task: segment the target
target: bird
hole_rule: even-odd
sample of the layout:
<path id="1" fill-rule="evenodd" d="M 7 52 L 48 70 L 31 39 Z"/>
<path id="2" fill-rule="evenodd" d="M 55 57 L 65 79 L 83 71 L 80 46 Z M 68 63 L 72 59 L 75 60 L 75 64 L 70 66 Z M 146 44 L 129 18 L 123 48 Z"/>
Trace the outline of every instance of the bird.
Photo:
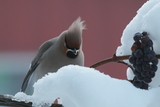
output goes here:
<path id="1" fill-rule="evenodd" d="M 31 77 L 34 78 L 34 83 L 45 75 L 51 72 L 57 72 L 58 69 L 64 66 L 72 64 L 75 65 L 84 66 L 84 54 L 82 48 L 82 42 L 83 44 L 82 36 L 82 32 L 85 28 L 86 30 L 86 25 L 83 23 L 86 21 L 82 21 L 80 17 L 78 17 L 69 27 L 67 30 L 63 31 L 60 35 L 49 40 L 48 40 L 41 45 L 38 50 L 37 53 L 34 58 L 31 62 L 28 72 L 25 77 L 21 86 L 20 92 L 25 92 Z M 35 76 L 32 76 L 33 75 Z"/>

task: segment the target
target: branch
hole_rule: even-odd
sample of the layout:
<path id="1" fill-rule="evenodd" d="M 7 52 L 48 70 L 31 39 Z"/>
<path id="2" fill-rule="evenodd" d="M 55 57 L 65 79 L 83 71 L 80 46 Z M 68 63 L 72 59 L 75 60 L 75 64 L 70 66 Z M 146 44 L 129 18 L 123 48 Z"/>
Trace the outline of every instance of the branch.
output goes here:
<path id="1" fill-rule="evenodd" d="M 121 56 L 116 56 L 115 54 L 110 58 L 108 58 L 94 64 L 89 67 L 94 68 L 95 68 L 104 64 L 112 62 L 122 63 L 122 60 L 127 60 L 130 56 L 131 55 Z M 123 64 L 128 65 L 127 63 L 123 62 Z"/>
<path id="2" fill-rule="evenodd" d="M 27 103 L 22 101 L 21 102 L 17 101 L 13 101 L 12 99 L 14 97 L 11 95 L 0 95 L 0 106 L 5 106 L 18 107 L 32 107 L 32 102 Z M 52 104 L 51 107 L 64 107 L 60 104 Z"/>
<path id="3" fill-rule="evenodd" d="M 95 68 L 104 64 L 106 64 L 112 62 L 121 63 L 126 65 L 132 69 L 133 71 L 133 67 L 130 65 L 122 61 L 125 60 L 129 59 L 130 55 L 120 56 L 116 56 L 114 53 L 113 57 L 105 59 L 94 64 L 89 67 L 94 68 Z M 160 55 L 158 54 L 155 56 L 159 59 L 160 59 Z"/>

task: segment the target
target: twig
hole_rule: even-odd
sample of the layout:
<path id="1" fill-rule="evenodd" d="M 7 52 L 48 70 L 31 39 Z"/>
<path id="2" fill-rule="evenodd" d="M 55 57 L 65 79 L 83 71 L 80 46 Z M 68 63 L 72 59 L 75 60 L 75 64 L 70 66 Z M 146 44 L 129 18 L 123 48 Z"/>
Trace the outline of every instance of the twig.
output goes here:
<path id="1" fill-rule="evenodd" d="M 130 56 L 131 55 L 120 56 L 116 56 L 114 53 L 113 57 L 105 59 L 94 64 L 89 67 L 94 68 L 95 68 L 104 64 L 106 64 L 112 62 L 121 63 L 126 65 L 132 69 L 133 71 L 133 67 L 130 65 L 122 61 L 124 60 L 128 60 Z M 158 54 L 155 56 L 159 59 L 160 59 L 160 55 Z"/>
<path id="2" fill-rule="evenodd" d="M 22 101 L 21 102 L 17 101 L 13 101 L 12 98 L 12 97 L 13 96 L 9 95 L 10 96 L 9 98 L 7 94 L 7 96 L 5 95 L 0 95 L 0 106 L 5 106 L 18 107 L 32 107 L 32 102 L 27 103 Z M 60 104 L 52 104 L 51 107 L 64 107 Z"/>
<path id="3" fill-rule="evenodd" d="M 112 62 L 122 63 L 122 60 L 127 60 L 130 56 L 131 55 L 121 56 L 116 56 L 115 54 L 110 58 L 108 58 L 94 64 L 89 67 L 94 68 L 95 68 L 104 64 Z M 127 63 L 123 62 L 123 64 L 128 65 Z"/>

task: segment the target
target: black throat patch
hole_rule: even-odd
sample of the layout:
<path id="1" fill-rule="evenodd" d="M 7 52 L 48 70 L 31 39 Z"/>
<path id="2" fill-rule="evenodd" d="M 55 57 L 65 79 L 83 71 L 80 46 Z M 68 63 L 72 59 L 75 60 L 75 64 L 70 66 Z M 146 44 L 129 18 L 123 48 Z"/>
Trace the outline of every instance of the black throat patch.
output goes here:
<path id="1" fill-rule="evenodd" d="M 66 54 L 67 56 L 68 57 L 72 59 L 76 58 L 78 55 L 78 51 L 80 50 L 76 50 L 68 49 Z"/>

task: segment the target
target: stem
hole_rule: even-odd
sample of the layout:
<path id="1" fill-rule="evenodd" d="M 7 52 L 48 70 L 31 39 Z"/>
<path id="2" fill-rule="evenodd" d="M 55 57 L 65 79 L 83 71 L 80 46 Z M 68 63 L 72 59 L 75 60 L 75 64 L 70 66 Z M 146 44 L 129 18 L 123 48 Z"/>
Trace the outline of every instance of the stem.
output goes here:
<path id="1" fill-rule="evenodd" d="M 112 62 L 115 62 L 120 63 L 117 61 L 126 60 L 130 57 L 130 55 L 122 56 L 116 56 L 116 54 L 115 54 L 110 58 L 108 58 L 94 64 L 89 67 L 94 68 L 95 68 L 104 64 Z"/>
<path id="2" fill-rule="evenodd" d="M 130 67 L 131 67 L 132 71 L 133 69 L 131 66 L 121 60 L 128 60 L 131 55 L 120 56 L 116 56 L 115 54 L 110 58 L 108 58 L 98 62 L 90 66 L 91 68 L 95 68 L 104 64 L 110 63 L 111 62 L 115 62 L 124 64 Z M 155 56 L 159 59 L 160 59 L 160 55 L 158 54 Z"/>

